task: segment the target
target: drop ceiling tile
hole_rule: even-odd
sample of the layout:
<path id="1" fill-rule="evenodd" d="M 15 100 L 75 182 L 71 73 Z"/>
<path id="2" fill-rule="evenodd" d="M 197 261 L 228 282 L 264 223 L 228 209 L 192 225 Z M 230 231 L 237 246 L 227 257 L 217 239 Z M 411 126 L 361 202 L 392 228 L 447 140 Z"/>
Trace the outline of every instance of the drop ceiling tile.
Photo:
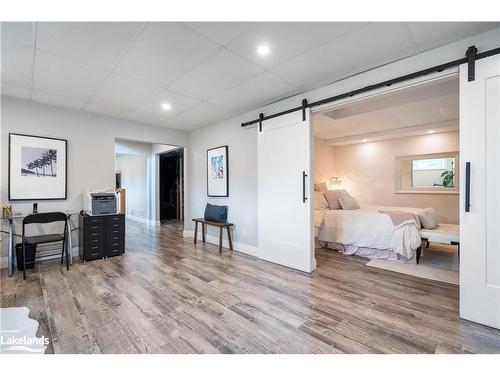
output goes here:
<path id="1" fill-rule="evenodd" d="M 1 44 L 1 56 L 0 60 L 1 66 L 1 82 L 8 83 L 23 87 L 30 88 L 32 84 L 33 62 L 34 48 L 32 47 L 5 39 L 2 39 Z"/>
<path id="2" fill-rule="evenodd" d="M 280 99 L 299 93 L 300 89 L 292 85 L 268 72 L 266 72 L 254 78 L 253 78 L 234 88 L 223 92 L 211 98 L 209 101 L 210 102 L 225 108 L 229 108 L 239 112 L 248 111 L 273 102 Z"/>
<path id="3" fill-rule="evenodd" d="M 54 105 L 66 108 L 75 109 L 82 109 L 86 102 L 82 100 L 73 99 L 56 95 L 51 94 L 36 90 L 33 90 L 32 95 L 32 100 L 38 102 Z"/>
<path id="4" fill-rule="evenodd" d="M 14 97 L 24 99 L 31 99 L 31 89 L 21 87 L 1 82 L 0 87 L 0 91 L 1 95 L 11 96 Z"/>
<path id="5" fill-rule="evenodd" d="M 273 22 L 262 24 L 241 37 L 234 40 L 226 46 L 228 49 L 266 68 L 274 66 L 315 48 L 344 34 L 353 30 L 363 24 L 352 22 Z M 259 44 L 265 44 L 269 45 L 271 52 L 265 57 L 259 55 L 256 50 Z"/>
<path id="6" fill-rule="evenodd" d="M 175 116 L 173 120 L 195 125 L 202 126 L 210 125 L 223 120 L 231 117 L 235 115 L 236 113 L 205 102 L 201 102 L 195 106 Z"/>
<path id="7" fill-rule="evenodd" d="M 346 77 L 417 53 L 406 33 L 400 23 L 371 23 L 344 35 L 329 43 L 271 69 L 276 74 L 306 89 L 310 89 L 321 86 Z"/>
<path id="8" fill-rule="evenodd" d="M 76 99 L 87 100 L 93 95 L 109 74 L 107 71 L 102 70 L 83 64 L 56 56 L 37 50 L 35 56 L 35 65 L 33 83 L 33 88 L 44 92 Z"/>
<path id="9" fill-rule="evenodd" d="M 163 126 L 168 128 L 180 130 L 188 130 L 192 129 L 194 125 L 178 120 L 173 119 L 169 119 L 165 121 L 162 121 L 159 125 Z"/>
<path id="10" fill-rule="evenodd" d="M 156 115 L 147 114 L 136 112 L 130 112 L 124 117 L 130 120 L 145 123 L 156 125 L 160 124 L 164 119 L 162 116 Z"/>
<path id="11" fill-rule="evenodd" d="M 88 102 L 83 109 L 85 111 L 109 116 L 123 118 L 127 116 L 125 115 L 128 115 L 130 111 L 125 109 L 118 108 L 110 106 L 103 105 L 96 103 L 92 102 Z"/>
<path id="12" fill-rule="evenodd" d="M 166 118 L 170 117 L 191 107 L 200 101 L 168 90 L 166 90 L 129 78 L 119 74 L 113 73 L 99 89 L 95 96 L 92 98 L 92 102 L 98 103 L 103 105 L 115 107 L 143 113 L 156 114 Z M 167 101 L 173 108 L 169 111 L 164 111 L 160 106 Z"/>
<path id="13" fill-rule="evenodd" d="M 7 39 L 19 43 L 31 46 L 34 46 L 35 34 L 35 22 L 1 22 L 1 31 L 0 35 L 2 39 Z"/>
<path id="14" fill-rule="evenodd" d="M 248 79 L 264 72 L 264 69 L 238 56 L 233 53 L 223 49 L 218 52 L 215 56 L 207 60 L 172 84 L 169 88 L 175 91 L 194 97 L 202 99 L 207 99 L 220 91 L 234 87 Z"/>
<path id="15" fill-rule="evenodd" d="M 125 55 L 117 67 L 116 72 L 138 79 L 146 80 L 160 86 L 166 86 L 217 52 L 220 46 L 185 26 L 169 22 L 149 23 Z"/>
<path id="16" fill-rule="evenodd" d="M 219 44 L 224 45 L 234 39 L 243 35 L 260 24 L 256 22 L 186 22 L 184 24 L 209 38 Z"/>
<path id="17" fill-rule="evenodd" d="M 97 67 L 110 70 L 117 63 L 119 58 L 126 48 L 131 42 L 136 34 L 140 31 L 144 24 L 139 22 L 39 22 L 37 26 L 37 48 L 66 58 L 71 59 Z"/>
<path id="18" fill-rule="evenodd" d="M 412 35 L 418 47 L 421 51 L 433 48 L 458 40 L 473 36 L 478 34 L 500 26 L 500 22 L 409 22 L 407 24 Z"/>

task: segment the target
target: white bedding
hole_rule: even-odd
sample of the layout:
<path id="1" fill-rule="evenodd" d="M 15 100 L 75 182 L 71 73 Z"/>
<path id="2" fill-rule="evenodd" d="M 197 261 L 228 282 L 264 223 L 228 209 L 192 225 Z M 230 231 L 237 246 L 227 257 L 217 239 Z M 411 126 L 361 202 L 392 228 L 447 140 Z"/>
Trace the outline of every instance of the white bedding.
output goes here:
<path id="1" fill-rule="evenodd" d="M 358 248 L 362 249 L 383 250 L 395 253 L 406 259 L 414 259 L 415 251 L 421 244 L 421 238 L 419 234 L 420 224 L 417 215 L 419 208 L 397 207 L 367 206 L 357 210 L 314 210 L 314 222 L 317 238 L 320 242 L 339 244 L 352 249 Z M 379 212 L 380 210 L 412 212 L 417 218 L 403 222 L 399 225 L 395 226 L 389 215 Z"/>

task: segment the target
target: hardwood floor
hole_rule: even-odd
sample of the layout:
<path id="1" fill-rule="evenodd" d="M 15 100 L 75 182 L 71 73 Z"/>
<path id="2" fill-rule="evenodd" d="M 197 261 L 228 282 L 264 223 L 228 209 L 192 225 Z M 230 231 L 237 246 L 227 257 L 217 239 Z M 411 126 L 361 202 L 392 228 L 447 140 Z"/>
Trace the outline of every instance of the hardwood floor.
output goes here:
<path id="1" fill-rule="evenodd" d="M 468 353 L 500 353 L 500 331 L 458 319 L 458 287 L 366 267 L 366 260 L 342 255 L 331 251 L 317 250 L 318 269 L 310 275 L 256 259 L 237 252 L 219 254 L 217 246 L 199 243 L 194 247 L 191 239 L 183 238 L 181 231 L 170 227 L 155 228 L 127 221 L 127 251 L 124 256 L 83 263 L 76 262 L 68 272 L 56 262 L 37 264 L 37 270 L 28 272 L 28 280 L 23 282 L 20 272 L 10 279 L 2 269 L 1 278 L 1 307 L 28 305 L 32 317 L 40 322 L 39 335 L 45 335 L 52 340 L 47 352 L 64 353 Z"/>

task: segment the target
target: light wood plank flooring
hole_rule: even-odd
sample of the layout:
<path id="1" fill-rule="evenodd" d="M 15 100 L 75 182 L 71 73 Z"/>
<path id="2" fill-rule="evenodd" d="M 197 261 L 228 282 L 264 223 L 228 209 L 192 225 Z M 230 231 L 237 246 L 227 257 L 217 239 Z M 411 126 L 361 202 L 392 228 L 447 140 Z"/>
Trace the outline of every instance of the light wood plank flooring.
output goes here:
<path id="1" fill-rule="evenodd" d="M 190 239 L 182 238 L 182 231 L 169 227 L 152 228 L 133 222 L 127 222 L 127 251 L 124 256 L 83 263 L 77 262 L 68 272 L 56 262 L 38 264 L 36 270 L 28 272 L 28 280 L 23 282 L 20 272 L 9 279 L 3 269 L 1 273 L 1 307 L 28 305 L 32 317 L 40 322 L 39 333 L 52 339 L 48 352 L 63 353 L 465 353 L 500 353 L 500 331 L 458 319 L 458 287 L 366 267 L 364 259 L 346 256 L 331 251 L 317 250 L 318 269 L 310 275 L 259 260 L 236 252 L 219 254 L 216 246 L 207 244 L 193 245 Z"/>

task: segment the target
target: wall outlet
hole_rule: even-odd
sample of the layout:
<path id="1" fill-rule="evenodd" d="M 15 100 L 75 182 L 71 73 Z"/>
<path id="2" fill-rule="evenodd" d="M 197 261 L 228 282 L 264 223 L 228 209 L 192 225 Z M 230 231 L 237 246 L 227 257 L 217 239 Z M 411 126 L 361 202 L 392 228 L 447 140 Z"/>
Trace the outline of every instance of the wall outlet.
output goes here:
<path id="1" fill-rule="evenodd" d="M 243 228 L 242 232 L 242 236 L 245 237 L 247 236 L 247 229 L 245 228 Z"/>

